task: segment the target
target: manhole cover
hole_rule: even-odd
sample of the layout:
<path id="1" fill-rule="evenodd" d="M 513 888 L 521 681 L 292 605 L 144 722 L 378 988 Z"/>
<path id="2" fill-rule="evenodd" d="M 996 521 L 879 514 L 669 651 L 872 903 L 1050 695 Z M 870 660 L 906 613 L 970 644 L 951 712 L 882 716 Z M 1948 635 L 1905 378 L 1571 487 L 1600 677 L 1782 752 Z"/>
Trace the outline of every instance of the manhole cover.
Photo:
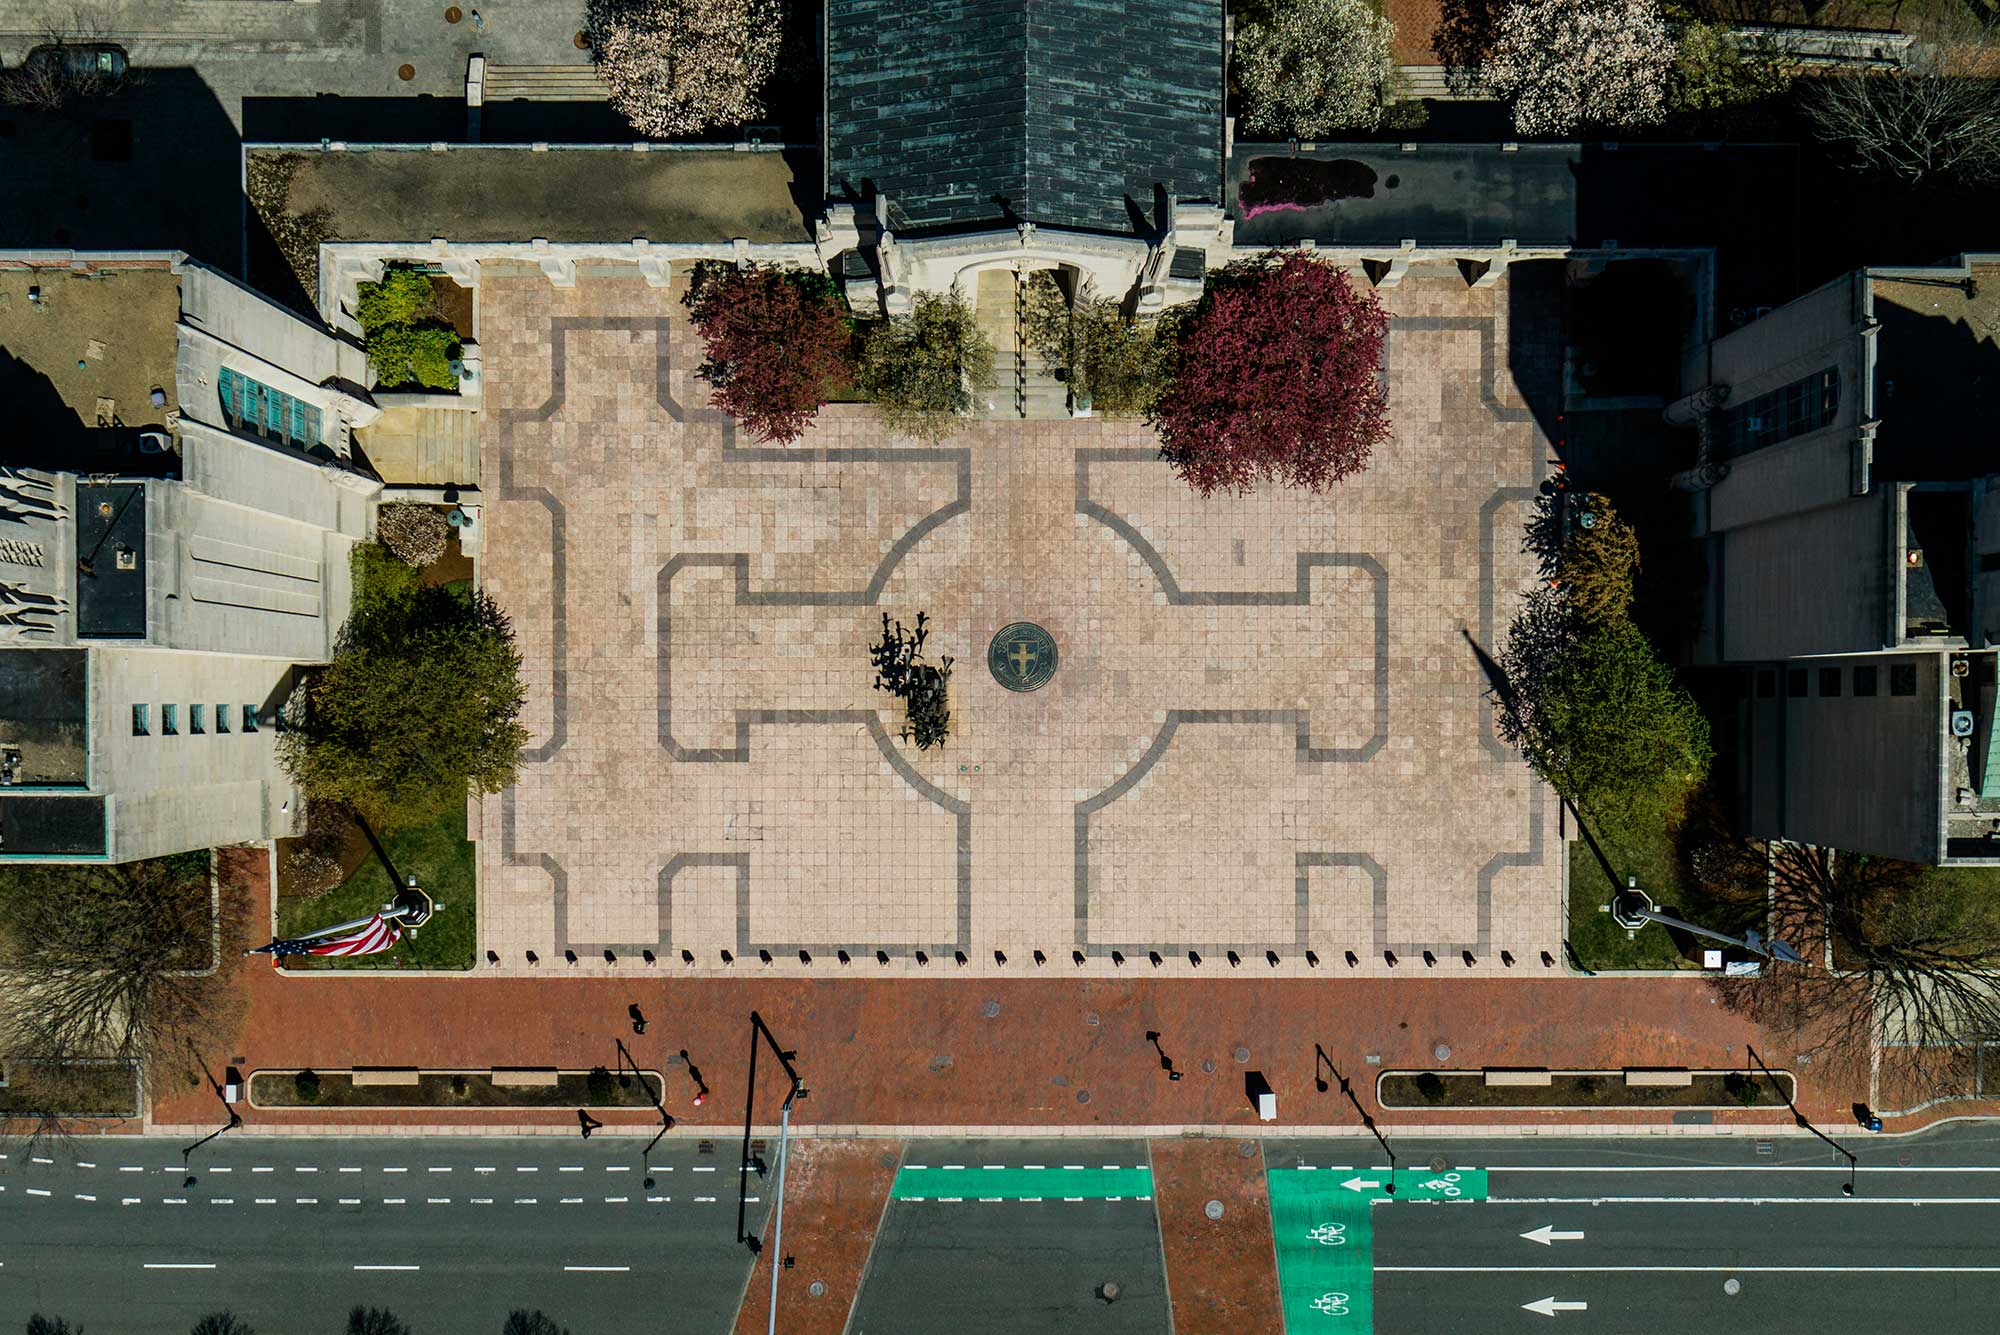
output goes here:
<path id="1" fill-rule="evenodd" d="M 584 31 L 579 31 L 574 34 L 573 41 L 573 45 L 580 50 L 587 50 L 591 47 L 588 35 Z"/>
<path id="2" fill-rule="evenodd" d="M 1043 628 L 1030 622 L 1019 622 L 1007 626 L 997 633 L 989 645 L 988 656 L 989 670 L 1002 687 L 1017 692 L 1031 692 L 1046 684 L 1057 668 L 1058 654 L 1054 638 Z"/>
<path id="3" fill-rule="evenodd" d="M 1449 1060 L 1451 1056 L 1451 1048 L 1443 1043 L 1439 1043 L 1434 1046 L 1433 1053 L 1435 1060 L 1441 1062 Z"/>
<path id="4" fill-rule="evenodd" d="M 1213 1058 L 1204 1058 L 1201 1063 L 1201 1068 L 1204 1073 L 1211 1074 L 1216 1070 L 1216 1064 Z"/>
<path id="5" fill-rule="evenodd" d="M 1086 1012 L 1084 1019 L 1084 1023 L 1090 1027 L 1097 1027 L 1100 1023 L 1100 1017 L 1098 1013 L 1094 1011 Z"/>
<path id="6" fill-rule="evenodd" d="M 1723 1287 L 1726 1295 L 1733 1296 L 1739 1294 L 1741 1290 L 1741 1281 L 1733 1277 L 1726 1280 Z"/>
<path id="7" fill-rule="evenodd" d="M 985 1018 L 995 1018 L 1001 1013 L 1001 1006 L 997 1001 L 987 1000 L 982 1009 Z"/>
<path id="8" fill-rule="evenodd" d="M 827 1289 L 824 1282 L 816 1280 L 809 1283 L 808 1290 L 810 1296 L 817 1298 L 825 1296 Z"/>
<path id="9" fill-rule="evenodd" d="M 1076 1095 L 1076 1102 L 1080 1105 L 1086 1105 L 1090 1103 L 1091 1099 L 1091 1094 L 1089 1090 L 1079 1090 Z"/>
<path id="10" fill-rule="evenodd" d="M 878 1155 L 878 1164 L 884 1168 L 893 1168 L 896 1164 L 896 1156 L 888 1152 L 884 1152 Z"/>
<path id="11" fill-rule="evenodd" d="M 397 73 L 399 80 L 407 82 L 415 79 L 416 71 L 414 65 L 406 63 L 399 66 Z"/>
<path id="12" fill-rule="evenodd" d="M 1234 1049 L 1233 1057 L 1238 1064 L 1246 1064 L 1250 1058 L 1250 1053 L 1247 1047 L 1239 1046 Z"/>
<path id="13" fill-rule="evenodd" d="M 1239 1157 L 1246 1158 L 1254 1157 L 1256 1150 L 1256 1146 L 1254 1142 L 1246 1140 L 1239 1143 Z"/>
<path id="14" fill-rule="evenodd" d="M 1212 1198 L 1204 1205 L 1204 1213 L 1210 1220 L 1220 1220 L 1224 1214 L 1224 1207 L 1222 1202 Z"/>
<path id="15" fill-rule="evenodd" d="M 1913 1163 L 1913 1156 L 1907 1152 L 1902 1152 L 1897 1155 L 1897 1162 L 1899 1166 L 1908 1167 Z"/>
<path id="16" fill-rule="evenodd" d="M 444 18 L 448 24 L 457 24 L 463 19 L 463 13 L 460 7 L 454 5 L 446 8 L 444 12 Z"/>
<path id="17" fill-rule="evenodd" d="M 1448 1160 L 1443 1156 L 1434 1156 L 1429 1163 L 1430 1171 L 1434 1173 L 1443 1173 L 1449 1168 Z"/>

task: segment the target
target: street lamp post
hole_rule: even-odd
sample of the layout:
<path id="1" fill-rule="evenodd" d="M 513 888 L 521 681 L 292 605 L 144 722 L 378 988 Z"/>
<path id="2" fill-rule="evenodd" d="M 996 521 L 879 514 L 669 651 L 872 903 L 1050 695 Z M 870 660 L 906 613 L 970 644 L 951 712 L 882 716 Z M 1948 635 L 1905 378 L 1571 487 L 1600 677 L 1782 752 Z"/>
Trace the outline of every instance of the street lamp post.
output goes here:
<path id="1" fill-rule="evenodd" d="M 1848 1181 L 1842 1184 L 1842 1195 L 1850 1197 L 1855 1196 L 1858 1165 L 1857 1156 L 1818 1128 L 1799 1110 L 1793 1098 L 1775 1076 L 1755 1049 L 1746 1045 L 1746 1051 L 1782 1098 L 1791 1112 L 1798 1127 L 1808 1131 L 1847 1159 L 1850 1172 Z"/>
<path id="2" fill-rule="evenodd" d="M 1649 921 L 1740 947 L 1765 958 L 1787 963 L 1806 964 L 1806 960 L 1785 942 L 1774 939 L 1767 940 L 1758 932 L 1749 929 L 1740 937 L 1699 926 L 1662 912 L 1646 893 L 1638 888 L 1635 878 L 1628 877 L 1626 888 L 1617 892 L 1611 904 L 1613 920 L 1629 931 L 1636 931 Z"/>
<path id="3" fill-rule="evenodd" d="M 650 1154 L 664 1135 L 674 1124 L 674 1118 L 663 1108 L 662 1093 L 655 1092 L 652 1096 L 653 1105 L 662 1119 L 662 1125 L 642 1151 L 642 1185 L 649 1190 L 655 1186 L 655 1180 L 650 1169 Z M 644 1074 L 620 1038 L 615 1040 L 621 1063 L 621 1069 L 629 1065 L 634 1077 L 639 1079 L 643 1087 L 651 1089 Z"/>
<path id="4" fill-rule="evenodd" d="M 1361 1119 L 1362 1123 L 1373 1135 L 1389 1160 L 1388 1180 L 1384 1185 L 1385 1196 L 1393 1197 L 1396 1190 L 1395 1180 L 1396 1160 L 1394 1153 L 1373 1117 L 1360 1104 L 1349 1079 L 1340 1072 L 1317 1042 L 1315 1046 L 1316 1062 L 1315 1084 L 1319 1092 L 1328 1092 L 1328 1083 L 1319 1073 L 1322 1066 L 1333 1074 L 1341 1092 L 1348 1100 Z"/>
<path id="5" fill-rule="evenodd" d="M 780 1130 L 773 1211 L 773 1254 L 768 1329 L 774 1335 L 776 1330 L 778 1278 L 783 1266 L 782 1239 L 786 1160 L 792 1104 L 809 1094 L 792 1062 L 797 1052 L 782 1048 L 757 1011 L 751 1011 L 752 1032 L 742 1154 L 738 1175 L 739 1189 L 738 1237 L 754 1255 L 761 1251 L 761 1241 L 746 1231 L 748 1176 L 752 1162 L 750 1146 L 756 1087 L 756 1071 L 760 1039 L 772 1049 L 789 1083 L 780 1109 Z"/>

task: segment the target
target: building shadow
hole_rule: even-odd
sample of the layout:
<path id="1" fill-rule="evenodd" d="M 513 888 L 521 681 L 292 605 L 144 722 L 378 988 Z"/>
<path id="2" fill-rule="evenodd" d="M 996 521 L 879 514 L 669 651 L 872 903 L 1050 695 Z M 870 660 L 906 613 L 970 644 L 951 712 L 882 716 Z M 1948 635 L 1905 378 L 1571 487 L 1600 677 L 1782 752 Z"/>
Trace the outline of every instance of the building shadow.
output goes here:
<path id="1" fill-rule="evenodd" d="M 196 70 L 178 67 L 147 69 L 113 96 L 74 99 L 59 112 L 0 106 L 0 234 L 7 248 L 181 250 L 230 274 L 243 272 L 243 215 L 238 134 L 221 104 Z"/>

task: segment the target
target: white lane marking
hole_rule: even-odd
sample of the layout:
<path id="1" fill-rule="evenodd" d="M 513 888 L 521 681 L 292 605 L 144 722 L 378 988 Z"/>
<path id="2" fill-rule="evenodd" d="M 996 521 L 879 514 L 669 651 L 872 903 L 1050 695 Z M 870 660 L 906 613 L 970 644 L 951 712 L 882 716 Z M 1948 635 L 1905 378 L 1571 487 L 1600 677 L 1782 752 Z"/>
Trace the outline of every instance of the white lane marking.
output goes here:
<path id="1" fill-rule="evenodd" d="M 1038 1197 L 1034 1197 L 1032 1198 L 1019 1198 L 1021 1201 L 1031 1203 L 1041 1203 L 1044 1198 Z"/>
<path id="2" fill-rule="evenodd" d="M 529 1205 L 533 1205 L 538 1203 L 537 1198 L 515 1198 L 514 1203 L 518 1205 L 524 1204 Z"/>
<path id="3" fill-rule="evenodd" d="M 472 1198 L 471 1203 L 478 1205 L 489 1205 L 493 1203 L 493 1198 Z"/>
<path id="4" fill-rule="evenodd" d="M 960 1197 L 938 1197 L 937 1200 L 941 1203 L 962 1203 L 964 1198 Z"/>
<path id="5" fill-rule="evenodd" d="M 579 1204 L 584 1203 L 584 1199 L 580 1197 L 572 1197 L 568 1198 L 561 1198 L 559 1203 L 564 1204 Z"/>
<path id="6" fill-rule="evenodd" d="M 336 1171 L 341 1174 L 359 1174 L 364 1171 L 361 1167 L 355 1166 L 341 1166 Z"/>
<path id="7" fill-rule="evenodd" d="M 432 1197 L 427 1199 L 427 1204 L 438 1205 L 447 1205 L 451 1204 L 451 1198 L 440 1198 Z"/>
<path id="8" fill-rule="evenodd" d="M 1144 1201 L 1149 1202 L 1154 1198 L 1150 1195 L 1140 1195 L 1133 1198 L 1136 1201 Z"/>
<path id="9" fill-rule="evenodd" d="M 1023 1165 L 1025 1170 L 1032 1171 L 1045 1171 L 1045 1166 L 1037 1164 Z"/>
<path id="10" fill-rule="evenodd" d="M 254 1166 L 250 1171 L 254 1174 L 272 1173 L 276 1170 L 272 1167 L 266 1166 Z"/>
<path id="11" fill-rule="evenodd" d="M 386 1174 L 391 1173 L 400 1174 L 409 1172 L 406 1167 L 385 1167 L 381 1170 Z"/>
<path id="12" fill-rule="evenodd" d="M 295 1166 L 293 1170 L 296 1173 L 306 1174 L 315 1173 L 319 1171 L 317 1167 L 313 1166 Z"/>
<path id="13" fill-rule="evenodd" d="M 1673 1265 L 1524 1266 L 1376 1265 L 1375 1272 L 1413 1273 L 1500 1274 L 1527 1273 L 1570 1274 L 1579 1273 L 1702 1273 L 1837 1274 L 2000 1274 L 2000 1266 L 1850 1265 Z"/>
<path id="14" fill-rule="evenodd" d="M 982 1203 L 1000 1203 L 1004 1198 L 994 1197 L 982 1197 L 977 1199 Z"/>
<path id="15" fill-rule="evenodd" d="M 95 1162 L 78 1161 L 76 1166 L 81 1169 L 94 1169 L 98 1166 Z"/>
<path id="16" fill-rule="evenodd" d="M 118 1171 L 128 1173 L 142 1173 L 147 1170 L 142 1166 L 120 1166 Z"/>
<path id="17" fill-rule="evenodd" d="M 125 1197 L 121 1199 L 121 1204 L 127 1206 L 133 1205 L 141 1203 L 141 1198 L 133 1197 Z"/>
<path id="18" fill-rule="evenodd" d="M 82 1201 L 95 1202 L 97 1199 L 96 1195 L 81 1193 L 75 1193 L 75 1198 Z"/>
<path id="19" fill-rule="evenodd" d="M 388 1205 L 401 1205 L 406 1204 L 406 1198 L 384 1198 L 383 1204 Z"/>
<path id="20" fill-rule="evenodd" d="M 704 1172 L 712 1173 L 718 1171 L 714 1166 L 694 1166 L 691 1171 L 699 1173 Z"/>
<path id="21" fill-rule="evenodd" d="M 1066 1171 L 1083 1171 L 1084 1165 L 1078 1165 L 1066 1164 L 1061 1167 Z"/>
<path id="22" fill-rule="evenodd" d="M 761 1197 L 745 1197 L 746 1203 L 760 1203 Z"/>
<path id="23" fill-rule="evenodd" d="M 1841 1204 L 1852 1206 L 1863 1204 L 1882 1205 L 2000 1205 L 2000 1197 L 1887 1197 L 1860 1195 L 1853 1197 L 1836 1195 L 1809 1197 L 1681 1197 L 1667 1196 L 1543 1197 L 1492 1197 L 1491 1202 L 1497 1204 L 1599 1205 L 1608 1204 L 1658 1204 L 1805 1205 Z"/>
<path id="24" fill-rule="evenodd" d="M 629 1271 L 630 1266 L 589 1266 L 565 1265 L 563 1269 L 567 1272 L 594 1273 L 624 1273 Z"/>
<path id="25" fill-rule="evenodd" d="M 697 1203 L 714 1203 L 717 1198 L 712 1196 L 698 1196 L 694 1198 Z"/>
<path id="26" fill-rule="evenodd" d="M 1067 1203 L 1074 1203 L 1083 1201 L 1085 1199 L 1081 1197 L 1064 1197 L 1063 1200 Z"/>
<path id="27" fill-rule="evenodd" d="M 517 1166 L 515 1170 L 519 1173 L 532 1173 L 540 1171 L 537 1166 Z"/>
<path id="28" fill-rule="evenodd" d="M 906 1164 L 905 1167 L 915 1171 L 928 1171 L 927 1166 L 919 1164 Z"/>
<path id="29" fill-rule="evenodd" d="M 981 1166 L 983 1170 L 994 1171 L 1004 1171 L 1007 1165 L 993 1164 L 987 1164 Z"/>
<path id="30" fill-rule="evenodd" d="M 624 1196 L 612 1197 L 608 1196 L 604 1198 L 605 1203 L 627 1203 L 630 1199 Z"/>
<path id="31" fill-rule="evenodd" d="M 668 1196 L 649 1196 L 645 1198 L 648 1203 L 666 1203 L 670 1202 L 672 1198 Z"/>
<path id="32" fill-rule="evenodd" d="M 362 1204 L 361 1198 L 339 1198 L 337 1204 L 344 1206 L 358 1206 Z"/>
<path id="33" fill-rule="evenodd" d="M 27 1188 L 26 1190 L 28 1195 L 42 1197 L 49 1197 L 51 1192 L 45 1189 Z"/>
<path id="34" fill-rule="evenodd" d="M 946 1171 L 964 1171 L 964 1165 L 958 1164 L 945 1164 L 942 1168 Z"/>
<path id="35" fill-rule="evenodd" d="M 277 1203 L 277 1198 L 256 1198 L 255 1203 L 259 1205 L 271 1205 Z"/>
<path id="36" fill-rule="evenodd" d="M 448 1166 L 432 1166 L 427 1168 L 427 1173 L 450 1173 L 454 1170 Z"/>
<path id="37" fill-rule="evenodd" d="M 318 1205 L 318 1198 L 294 1198 L 294 1203 L 300 1205 Z"/>
<path id="38" fill-rule="evenodd" d="M 583 1166 L 575 1166 L 565 1165 L 559 1167 L 558 1171 L 567 1173 L 584 1171 Z"/>
<path id="39" fill-rule="evenodd" d="M 207 1171 L 216 1174 L 225 1174 L 233 1172 L 233 1168 L 225 1166 L 211 1166 Z"/>
<path id="40" fill-rule="evenodd" d="M 476 1173 L 492 1173 L 497 1171 L 497 1168 L 492 1166 L 477 1166 L 472 1170 Z"/>
<path id="41" fill-rule="evenodd" d="M 1660 1173 L 1835 1173 L 1846 1174 L 1849 1168 L 1841 1165 L 1805 1165 L 1746 1164 L 1731 1166 L 1677 1165 L 1645 1166 L 1573 1165 L 1536 1166 L 1514 1165 L 1490 1165 L 1487 1172 L 1561 1173 L 1582 1174 L 1620 1173 L 1642 1175 Z M 1859 1170 L 1865 1174 L 2000 1174 L 2000 1165 L 1899 1166 L 1871 1164 Z"/>
<path id="42" fill-rule="evenodd" d="M 372 1272 L 414 1272 L 420 1270 L 420 1266 L 413 1264 L 357 1264 L 352 1267 L 353 1271 Z"/>
<path id="43" fill-rule="evenodd" d="M 233 1206 L 236 1201 L 232 1198 L 211 1198 L 211 1204 L 218 1206 Z"/>
<path id="44" fill-rule="evenodd" d="M 1107 1171 L 1118 1171 L 1120 1166 L 1118 1165 L 1102 1165 L 1103 1169 Z"/>
<path id="45" fill-rule="evenodd" d="M 630 1165 L 607 1165 L 604 1171 L 611 1172 L 623 1172 L 630 1171 Z"/>
<path id="46" fill-rule="evenodd" d="M 55 1161 L 51 1158 L 38 1156 L 31 1156 L 30 1162 L 37 1164 L 51 1164 Z"/>
<path id="47" fill-rule="evenodd" d="M 148 1270 L 213 1270 L 217 1268 L 216 1263 L 143 1263 L 142 1268 Z"/>

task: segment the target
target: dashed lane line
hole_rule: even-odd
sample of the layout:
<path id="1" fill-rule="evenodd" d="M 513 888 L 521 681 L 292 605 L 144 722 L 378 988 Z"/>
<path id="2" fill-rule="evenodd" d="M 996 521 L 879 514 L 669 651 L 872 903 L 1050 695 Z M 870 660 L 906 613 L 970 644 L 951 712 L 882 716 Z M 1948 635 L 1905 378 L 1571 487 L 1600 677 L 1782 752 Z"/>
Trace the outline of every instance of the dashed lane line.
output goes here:
<path id="1" fill-rule="evenodd" d="M 414 1272 L 419 1271 L 421 1267 L 415 1264 L 354 1264 L 351 1269 L 358 1272 Z"/>
<path id="2" fill-rule="evenodd" d="M 562 1268 L 567 1272 L 586 1273 L 624 1273 L 629 1272 L 630 1266 L 596 1266 L 566 1265 Z"/>
<path id="3" fill-rule="evenodd" d="M 216 1263 L 143 1263 L 142 1268 L 146 1270 L 213 1270 L 218 1269 Z"/>

